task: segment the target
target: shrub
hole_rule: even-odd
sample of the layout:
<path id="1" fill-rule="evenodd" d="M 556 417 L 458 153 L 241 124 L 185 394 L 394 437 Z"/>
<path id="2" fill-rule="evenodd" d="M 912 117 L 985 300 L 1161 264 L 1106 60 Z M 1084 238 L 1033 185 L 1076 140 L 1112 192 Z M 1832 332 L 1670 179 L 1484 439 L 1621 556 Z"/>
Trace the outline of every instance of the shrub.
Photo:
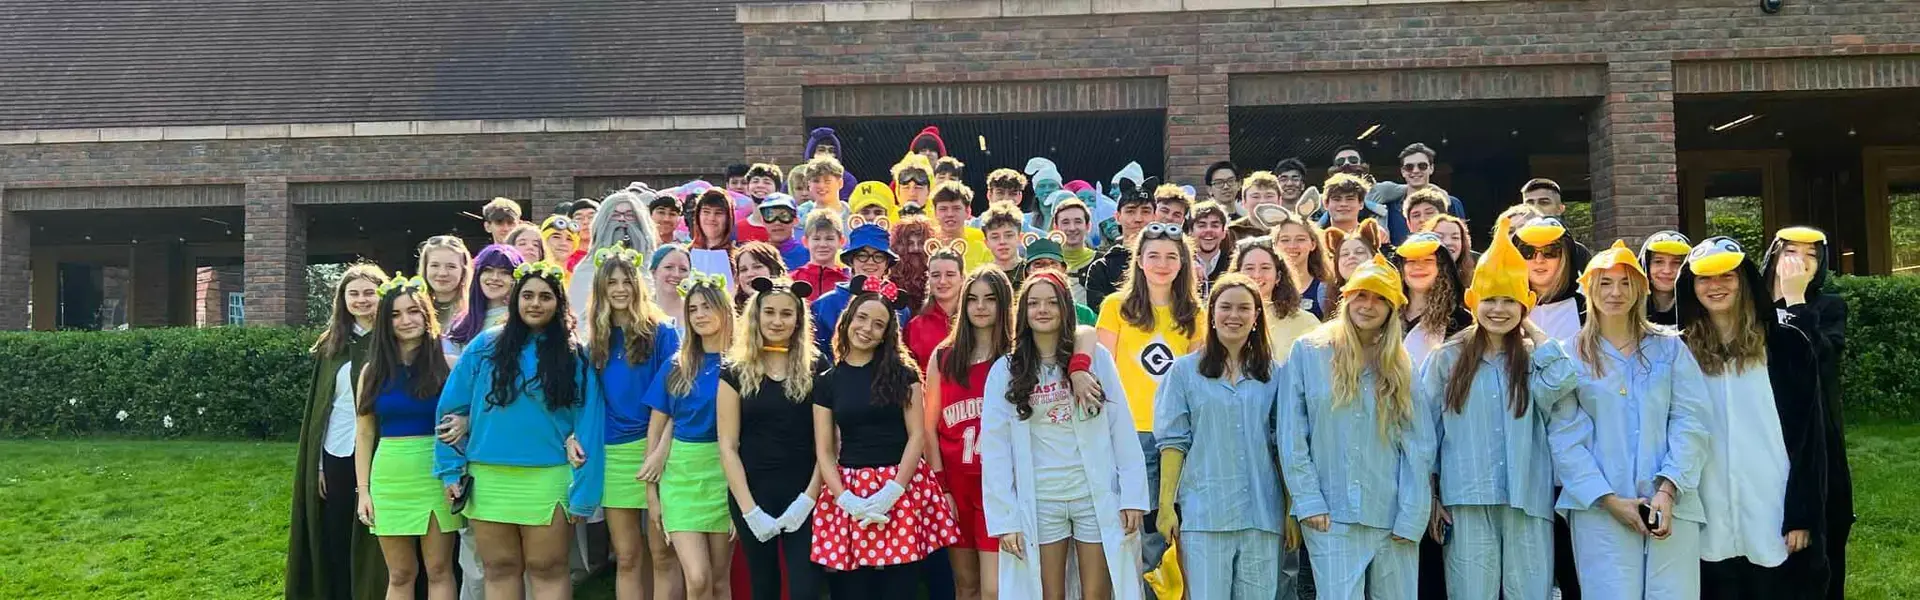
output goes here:
<path id="1" fill-rule="evenodd" d="M 111 332 L 0 332 L 0 437 L 110 434 L 142 437 L 208 437 L 289 438 L 297 434 L 309 387 L 312 364 L 306 351 L 318 333 L 304 328 L 146 329 Z"/>
<path id="2" fill-rule="evenodd" d="M 1842 382 L 1847 420 L 1877 419 L 1920 420 L 1920 355 L 1920 329 L 1912 319 L 1920 313 L 1920 277 L 1837 277 L 1832 286 L 1848 299 L 1847 352 L 1842 364 Z"/>

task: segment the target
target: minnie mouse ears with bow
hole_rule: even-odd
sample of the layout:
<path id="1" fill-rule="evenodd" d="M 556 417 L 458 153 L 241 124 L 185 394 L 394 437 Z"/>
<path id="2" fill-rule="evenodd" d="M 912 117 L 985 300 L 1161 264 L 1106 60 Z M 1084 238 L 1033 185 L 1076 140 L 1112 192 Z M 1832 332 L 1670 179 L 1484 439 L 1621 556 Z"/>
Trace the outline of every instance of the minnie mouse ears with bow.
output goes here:
<path id="1" fill-rule="evenodd" d="M 813 290 L 811 284 L 805 281 L 795 281 L 783 278 L 777 280 L 765 277 L 757 277 L 748 285 L 758 294 L 765 294 L 775 292 L 789 293 L 798 298 L 806 298 L 810 296 Z"/>
<path id="2" fill-rule="evenodd" d="M 906 308 L 904 300 L 895 284 L 884 279 L 870 278 L 865 275 L 855 275 L 848 283 L 848 289 L 856 295 L 864 293 L 873 293 L 879 295 L 889 308 L 895 310 L 902 310 Z"/>

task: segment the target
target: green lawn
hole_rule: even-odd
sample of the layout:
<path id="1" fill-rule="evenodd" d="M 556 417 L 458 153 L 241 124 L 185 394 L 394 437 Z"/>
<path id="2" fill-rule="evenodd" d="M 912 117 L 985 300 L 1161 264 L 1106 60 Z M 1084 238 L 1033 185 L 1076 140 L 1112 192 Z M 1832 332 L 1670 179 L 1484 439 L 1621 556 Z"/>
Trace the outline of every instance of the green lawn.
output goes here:
<path id="1" fill-rule="evenodd" d="M 0 441 L 0 598 L 268 598 L 280 594 L 284 568 L 292 446 L 284 443 L 110 441 Z M 1854 428 L 1850 436 L 1861 520 L 1853 536 L 1849 587 L 1854 598 L 1920 598 L 1920 505 L 1911 500 L 1920 495 L 1920 425 L 1877 425 Z M 604 576 L 581 589 L 580 598 L 611 598 Z"/>

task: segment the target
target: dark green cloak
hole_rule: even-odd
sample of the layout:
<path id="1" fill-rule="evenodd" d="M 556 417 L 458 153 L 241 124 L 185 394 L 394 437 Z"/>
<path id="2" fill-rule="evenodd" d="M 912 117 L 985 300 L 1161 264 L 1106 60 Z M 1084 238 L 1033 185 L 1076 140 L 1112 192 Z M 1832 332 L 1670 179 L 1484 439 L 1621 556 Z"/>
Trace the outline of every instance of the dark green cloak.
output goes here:
<path id="1" fill-rule="evenodd" d="M 324 453 L 323 444 L 335 392 L 336 373 L 351 360 L 351 380 L 356 382 L 369 354 L 370 343 L 363 334 L 351 337 L 344 353 L 332 359 L 316 358 L 311 390 L 300 432 L 293 487 L 285 593 L 288 600 L 326 600 L 332 597 L 335 586 L 351 585 L 353 598 L 384 599 L 387 575 L 383 557 L 377 540 L 364 525 L 354 522 L 352 550 L 353 575 L 328 572 L 322 553 L 322 502 L 319 496 L 318 466 Z"/>

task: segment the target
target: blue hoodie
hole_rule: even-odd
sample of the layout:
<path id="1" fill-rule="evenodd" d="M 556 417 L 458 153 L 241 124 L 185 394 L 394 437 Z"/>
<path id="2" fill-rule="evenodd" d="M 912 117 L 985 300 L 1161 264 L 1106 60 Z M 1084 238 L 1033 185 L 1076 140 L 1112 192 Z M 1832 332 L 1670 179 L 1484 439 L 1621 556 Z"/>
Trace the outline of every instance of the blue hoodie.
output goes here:
<path id="1" fill-rule="evenodd" d="M 846 167 L 846 147 L 842 144 L 835 131 L 829 127 L 819 127 L 810 132 L 803 156 L 802 162 L 810 160 L 814 157 L 816 148 L 820 143 L 824 142 L 833 147 L 836 159 L 841 161 L 843 169 L 843 185 L 840 192 L 842 202 L 850 201 L 851 194 L 858 183 L 857 179 Z M 797 182 L 796 184 L 804 186 L 807 182 Z M 796 182 L 788 182 L 790 189 Z"/>
<path id="2" fill-rule="evenodd" d="M 518 358 L 524 382 L 514 400 L 505 406 L 490 406 L 485 398 L 493 386 L 492 355 L 503 330 L 495 328 L 483 332 L 470 343 L 450 375 L 437 406 L 438 417 L 461 413 L 471 416 L 469 435 L 464 454 L 445 442 L 436 441 L 434 474 L 446 485 L 457 484 L 469 463 L 526 467 L 545 467 L 569 465 L 564 440 L 573 435 L 588 457 L 581 467 L 571 469 L 572 479 L 566 503 L 569 514 L 588 518 L 598 509 L 604 489 L 604 441 L 606 412 L 602 389 L 584 357 L 576 361 L 575 380 L 584 402 L 555 411 L 549 409 L 536 381 L 528 381 L 537 370 L 536 341 L 530 339 Z"/>

